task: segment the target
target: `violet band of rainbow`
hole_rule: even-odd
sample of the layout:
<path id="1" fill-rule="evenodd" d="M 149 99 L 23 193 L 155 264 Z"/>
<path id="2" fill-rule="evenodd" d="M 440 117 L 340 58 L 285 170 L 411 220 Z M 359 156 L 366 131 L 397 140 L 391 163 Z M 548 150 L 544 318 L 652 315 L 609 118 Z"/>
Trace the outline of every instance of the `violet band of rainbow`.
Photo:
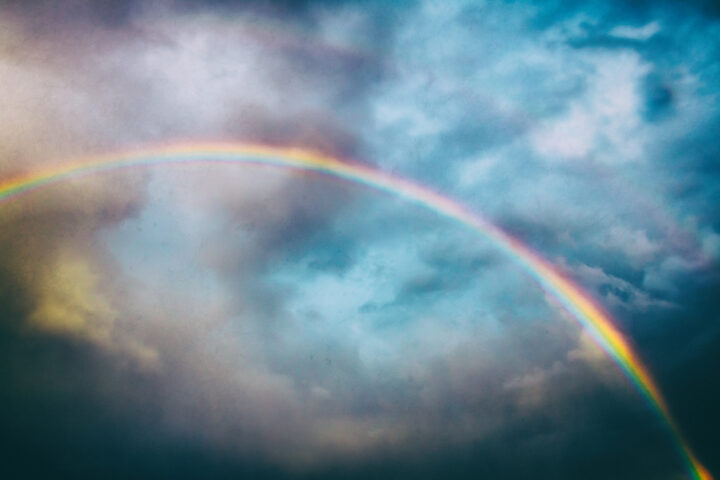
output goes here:
<path id="1" fill-rule="evenodd" d="M 343 160 L 302 148 L 273 146 L 250 143 L 182 143 L 151 148 L 87 157 L 44 170 L 28 173 L 16 178 L 0 181 L 0 204 L 45 186 L 86 175 L 136 167 L 150 167 L 158 165 L 209 163 L 234 164 L 254 164 L 318 172 L 329 176 L 343 179 L 394 195 L 463 224 L 483 236 L 525 271 L 579 323 L 625 375 L 666 425 L 693 480 L 712 480 L 711 474 L 702 466 L 683 437 L 656 383 L 628 341 L 615 326 L 609 315 L 581 288 L 540 255 L 484 218 L 452 199 L 421 185 L 368 166 Z"/>

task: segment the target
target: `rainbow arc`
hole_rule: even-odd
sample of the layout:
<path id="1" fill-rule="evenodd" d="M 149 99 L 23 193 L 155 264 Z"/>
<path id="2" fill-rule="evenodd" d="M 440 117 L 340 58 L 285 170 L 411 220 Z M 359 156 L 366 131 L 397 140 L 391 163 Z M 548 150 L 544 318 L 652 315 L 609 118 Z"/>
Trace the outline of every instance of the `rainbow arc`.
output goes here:
<path id="1" fill-rule="evenodd" d="M 139 167 L 203 163 L 236 164 L 254 164 L 318 172 L 328 176 L 343 179 L 394 195 L 421 206 L 462 224 L 483 236 L 525 271 L 577 321 L 620 369 L 667 426 L 693 480 L 712 480 L 712 476 L 701 464 L 684 439 L 656 383 L 628 340 L 617 328 L 609 315 L 579 286 L 540 255 L 481 216 L 455 201 L 431 189 L 368 166 L 339 159 L 306 149 L 247 143 L 192 143 L 166 146 L 83 158 L 41 171 L 31 172 L 22 176 L 0 182 L 0 203 L 6 202 L 42 187 L 86 175 Z"/>

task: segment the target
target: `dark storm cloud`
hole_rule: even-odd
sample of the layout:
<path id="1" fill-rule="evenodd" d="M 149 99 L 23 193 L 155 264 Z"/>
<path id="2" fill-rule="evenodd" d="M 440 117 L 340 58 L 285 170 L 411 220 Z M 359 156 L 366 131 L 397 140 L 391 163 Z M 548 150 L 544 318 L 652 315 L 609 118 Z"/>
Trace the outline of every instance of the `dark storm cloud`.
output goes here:
<path id="1" fill-rule="evenodd" d="M 18 292 L 15 278 L 3 276 L 0 339 L 2 364 L 0 377 L 3 387 L 0 391 L 0 421 L 3 426 L 0 474 L 9 479 L 46 478 L 89 478 L 101 475 L 112 478 L 195 478 L 199 475 L 209 475 L 214 478 L 235 478 L 239 475 L 251 475 L 255 478 L 281 478 L 282 472 L 258 458 L 228 456 L 208 448 L 192 436 L 180 436 L 170 430 L 164 420 L 167 413 L 162 397 L 166 379 L 154 372 L 123 361 L 103 349 L 84 342 L 51 335 L 31 335 L 19 325 L 33 300 L 25 298 L 28 292 Z"/>
<path id="2" fill-rule="evenodd" d="M 670 299 L 679 307 L 668 310 L 655 311 L 651 316 L 636 314 L 629 317 L 629 324 L 635 340 L 642 349 L 651 364 L 656 366 L 655 370 L 677 417 L 693 442 L 699 454 L 707 458 L 707 467 L 713 472 L 720 467 L 713 452 L 717 449 L 717 442 L 713 438 L 713 431 L 719 419 L 715 406 L 720 399 L 720 390 L 714 374 L 718 367 L 717 343 L 720 339 L 720 331 L 717 320 L 720 315 L 720 305 L 715 294 L 720 281 L 717 262 L 705 266 L 666 273 L 677 288 Z"/>

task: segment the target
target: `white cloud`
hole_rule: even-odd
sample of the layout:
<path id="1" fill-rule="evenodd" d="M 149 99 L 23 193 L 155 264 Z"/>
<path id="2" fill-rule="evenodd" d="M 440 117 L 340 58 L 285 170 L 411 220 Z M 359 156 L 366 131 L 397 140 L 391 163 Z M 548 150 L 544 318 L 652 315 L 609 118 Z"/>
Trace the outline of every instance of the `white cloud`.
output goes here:
<path id="1" fill-rule="evenodd" d="M 588 288 L 597 292 L 603 292 L 604 303 L 608 305 L 622 307 L 640 311 L 645 311 L 652 307 L 669 308 L 673 308 L 674 304 L 665 300 L 654 298 L 652 295 L 623 279 L 605 272 L 599 267 L 592 267 L 583 264 L 572 269 L 580 284 Z"/>
<path id="2" fill-rule="evenodd" d="M 558 157 L 562 158 L 581 158 L 587 156 L 594 146 L 598 128 L 594 118 L 586 109 L 575 104 L 563 118 L 537 131 L 532 138 L 533 145 L 541 155 L 552 158 Z"/>
<path id="3" fill-rule="evenodd" d="M 539 125 L 531 135 L 531 143 L 538 153 L 553 161 L 565 161 L 591 158 L 604 163 L 613 164 L 640 160 L 644 152 L 644 134 L 641 115 L 642 101 L 639 90 L 641 80 L 649 68 L 636 53 L 621 52 L 589 55 L 586 60 L 591 69 L 587 76 L 585 92 L 571 103 L 564 115 Z"/>
<path id="4" fill-rule="evenodd" d="M 604 233 L 604 237 L 601 243 L 603 247 L 613 250 L 621 252 L 637 267 L 642 265 L 650 261 L 662 250 L 662 246 L 658 243 L 649 239 L 645 231 L 621 225 L 613 225 L 608 231 Z"/>
<path id="5" fill-rule="evenodd" d="M 609 33 L 611 36 L 634 40 L 647 40 L 651 38 L 661 30 L 659 22 L 654 21 L 640 27 L 620 25 L 613 28 Z"/>

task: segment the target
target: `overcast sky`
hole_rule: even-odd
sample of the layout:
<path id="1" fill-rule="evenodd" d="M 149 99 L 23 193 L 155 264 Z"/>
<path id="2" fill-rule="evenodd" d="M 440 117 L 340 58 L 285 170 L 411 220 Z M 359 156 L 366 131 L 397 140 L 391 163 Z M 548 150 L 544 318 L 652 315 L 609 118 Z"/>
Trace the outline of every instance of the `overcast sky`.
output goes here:
<path id="1" fill-rule="evenodd" d="M 98 174 L 52 186 L 0 205 L 0 476 L 7 478 L 249 478 L 647 479 L 674 480 L 689 478 L 674 438 L 647 402 L 600 348 L 523 270 L 475 232 L 431 212 L 356 185 L 292 171 L 254 167 L 195 165 Z M 720 108 L 720 11 L 712 1 L 286 1 L 0 1 L 0 180 L 88 155 L 183 141 L 245 141 L 306 148 L 364 164 L 431 187 L 482 214 L 564 272 L 605 308 L 648 365 L 689 445 L 710 471 L 720 475 L 720 296 Z"/>

